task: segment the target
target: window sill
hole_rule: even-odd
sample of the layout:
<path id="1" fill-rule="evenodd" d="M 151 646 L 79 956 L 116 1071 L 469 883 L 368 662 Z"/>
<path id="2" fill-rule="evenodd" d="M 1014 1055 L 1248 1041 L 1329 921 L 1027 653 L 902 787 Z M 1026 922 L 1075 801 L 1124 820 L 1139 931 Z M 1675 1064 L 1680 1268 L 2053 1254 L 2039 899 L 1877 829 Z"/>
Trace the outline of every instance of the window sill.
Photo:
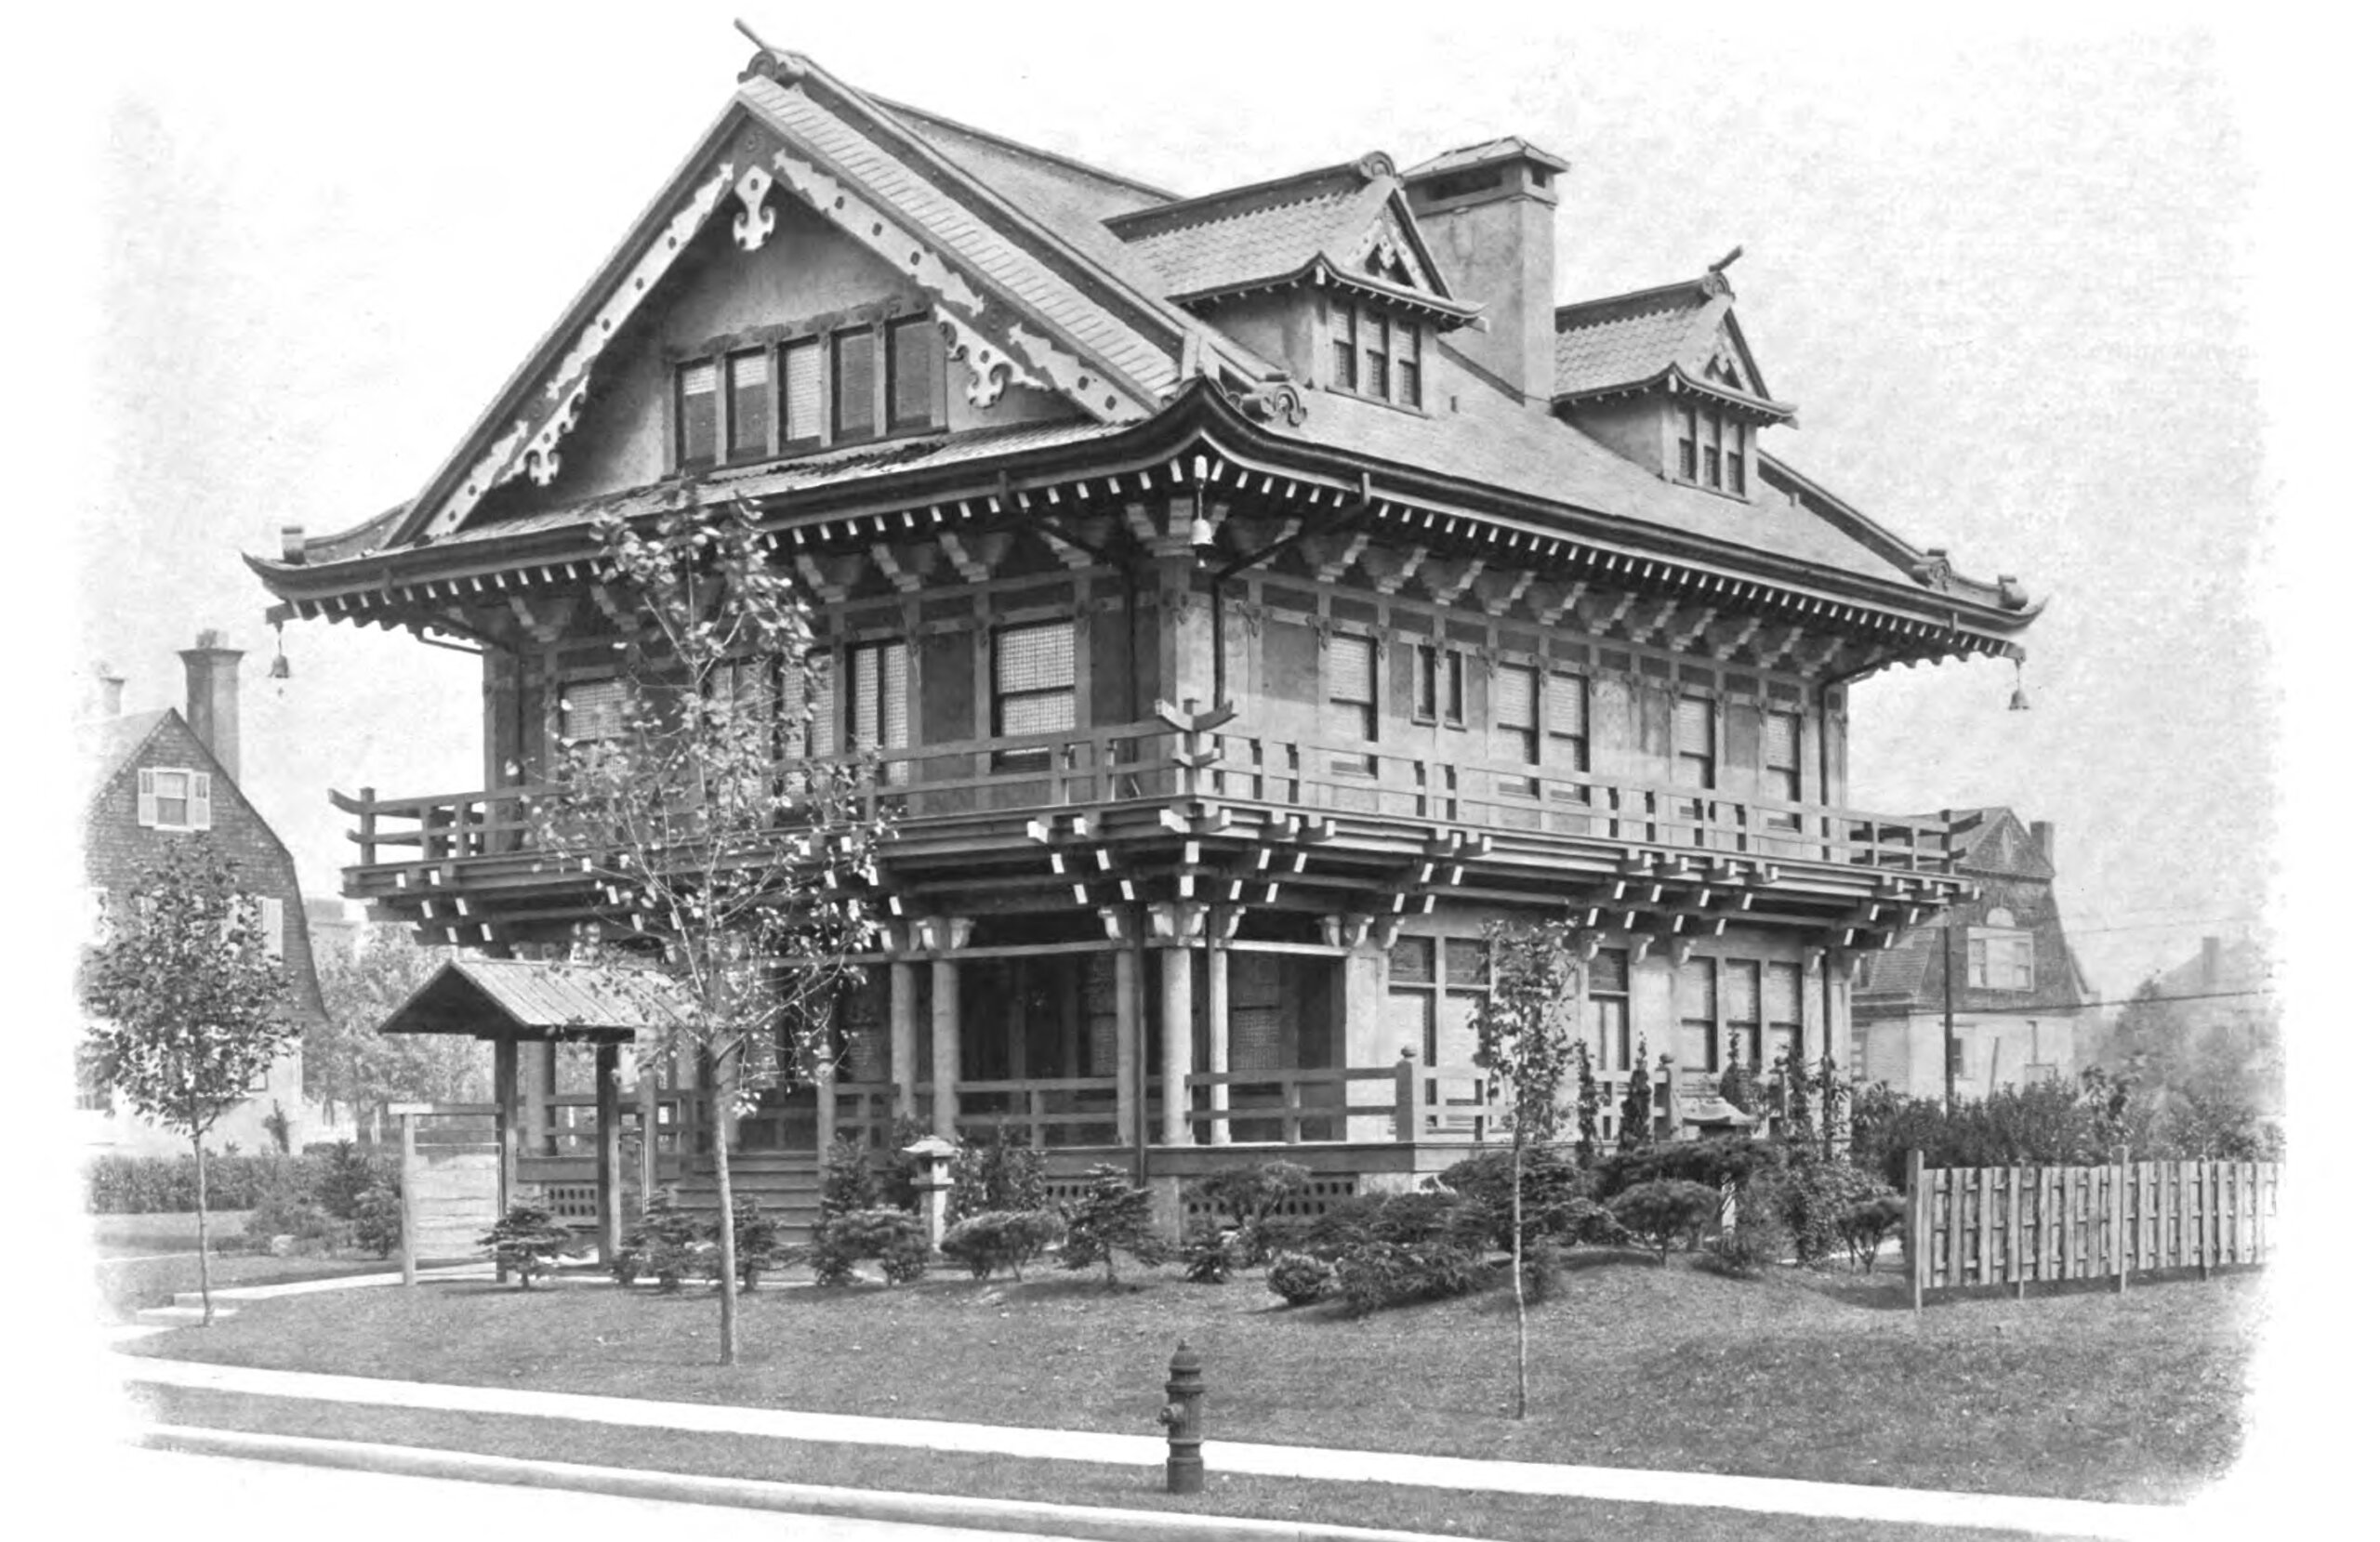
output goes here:
<path id="1" fill-rule="evenodd" d="M 1423 405 L 1399 403 L 1388 398 L 1370 395 L 1354 389 L 1334 385 L 1326 385 L 1316 388 L 1329 394 L 1373 406 L 1384 408 L 1416 417 L 1426 418 L 1431 415 Z"/>

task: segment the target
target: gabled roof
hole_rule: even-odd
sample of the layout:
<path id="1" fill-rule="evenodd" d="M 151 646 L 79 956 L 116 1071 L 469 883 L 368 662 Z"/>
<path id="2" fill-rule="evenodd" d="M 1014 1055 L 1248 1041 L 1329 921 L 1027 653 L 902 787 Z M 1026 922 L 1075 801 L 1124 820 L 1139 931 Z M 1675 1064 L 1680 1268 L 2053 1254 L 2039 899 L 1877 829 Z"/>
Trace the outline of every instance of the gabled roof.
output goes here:
<path id="1" fill-rule="evenodd" d="M 179 718 L 176 709 L 165 708 L 106 718 L 86 725 L 82 731 L 91 784 L 95 789 L 103 788 L 130 763 L 167 720 Z"/>
<path id="2" fill-rule="evenodd" d="M 1314 275 L 1427 305 L 1453 323 L 1469 319 L 1478 308 L 1452 297 L 1405 205 L 1395 166 L 1386 155 L 1374 153 L 1354 162 L 1110 217 L 1106 227 L 1160 276 L 1170 298 L 1191 299 L 1225 295 Z M 1403 268 L 1402 280 L 1387 268 Z"/>
<path id="3" fill-rule="evenodd" d="M 520 1037 L 616 1043 L 684 1023 L 667 981 L 659 975 L 575 963 L 465 956 L 448 961 L 404 1001 L 377 1030 L 383 1034 L 469 1035 L 480 1038 Z"/>
<path id="4" fill-rule="evenodd" d="M 1723 274 L 1714 269 L 1693 280 L 1563 306 L 1555 311 L 1556 401 L 1591 401 L 1673 382 L 1754 410 L 1756 415 L 1780 420 L 1792 417 L 1793 407 L 1771 398 L 1734 313 L 1734 296 Z M 1712 378 L 1705 367 L 1720 352 L 1743 364 L 1737 383 Z"/>

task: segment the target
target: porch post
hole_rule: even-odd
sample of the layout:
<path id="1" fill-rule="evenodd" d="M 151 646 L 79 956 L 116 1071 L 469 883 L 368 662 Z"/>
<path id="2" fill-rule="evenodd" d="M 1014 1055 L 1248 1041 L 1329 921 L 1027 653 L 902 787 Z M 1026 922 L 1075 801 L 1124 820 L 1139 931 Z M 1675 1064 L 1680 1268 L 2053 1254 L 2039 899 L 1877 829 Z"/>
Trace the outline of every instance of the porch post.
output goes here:
<path id="1" fill-rule="evenodd" d="M 517 1182 L 520 1089 L 518 1040 L 508 1034 L 496 1039 L 494 1078 L 496 1105 L 496 1134 L 498 1149 L 498 1219 L 511 1211 Z"/>
<path id="2" fill-rule="evenodd" d="M 595 1060 L 595 1083 L 597 1139 L 596 1166 L 596 1195 L 599 1259 L 608 1266 L 617 1255 L 621 1233 L 619 1164 L 620 1107 L 618 1078 L 620 1053 L 617 1044 L 606 1043 L 597 1046 Z"/>
<path id="3" fill-rule="evenodd" d="M 1218 910 L 1210 916 L 1207 956 L 1208 978 L 1208 1063 L 1210 1073 L 1221 1075 L 1230 1072 L 1230 1010 L 1228 932 L 1224 925 L 1224 912 Z M 1210 1107 L 1215 1116 L 1210 1124 L 1210 1142 L 1216 1145 L 1230 1144 L 1230 1087 L 1220 1080 L 1210 1088 Z"/>
<path id="4" fill-rule="evenodd" d="M 908 961 L 890 964 L 890 1073 L 893 1087 L 893 1112 L 896 1116 L 916 1116 L 917 1048 L 917 972 L 919 966 Z"/>
<path id="5" fill-rule="evenodd" d="M 829 1151 L 837 1137 L 838 1091 L 837 1087 L 837 1062 L 831 1053 L 822 1053 L 813 1065 L 813 1092 L 815 1114 L 814 1147 L 819 1172 L 823 1176 L 826 1166 Z"/>
<path id="6" fill-rule="evenodd" d="M 960 1047 L 959 961 L 949 954 L 965 947 L 972 920 L 945 917 L 919 923 L 935 955 L 932 962 L 932 1033 L 934 1133 L 949 1140 L 958 1140 Z"/>
<path id="7" fill-rule="evenodd" d="M 1202 903 L 1178 901 L 1150 906 L 1150 926 L 1159 943 L 1161 959 L 1159 1143 L 1173 1146 L 1191 1144 L 1188 1078 L 1193 1069 L 1194 1045 L 1192 951 L 1202 932 L 1208 907 Z"/>
<path id="8" fill-rule="evenodd" d="M 640 1141 L 638 1180 L 640 1212 L 651 1206 L 657 1184 L 657 1151 L 659 1140 L 659 1073 L 650 1061 L 640 1057 L 641 1074 L 639 1085 Z"/>
<path id="9" fill-rule="evenodd" d="M 1117 1101 L 1117 1144 L 1132 1146 L 1137 1139 L 1141 1110 L 1142 1091 L 1139 1063 L 1141 1057 L 1141 1003 L 1140 954 L 1135 944 L 1130 916 L 1119 906 L 1102 910 L 1102 918 L 1111 941 L 1118 946 L 1115 956 L 1114 1053 Z"/>

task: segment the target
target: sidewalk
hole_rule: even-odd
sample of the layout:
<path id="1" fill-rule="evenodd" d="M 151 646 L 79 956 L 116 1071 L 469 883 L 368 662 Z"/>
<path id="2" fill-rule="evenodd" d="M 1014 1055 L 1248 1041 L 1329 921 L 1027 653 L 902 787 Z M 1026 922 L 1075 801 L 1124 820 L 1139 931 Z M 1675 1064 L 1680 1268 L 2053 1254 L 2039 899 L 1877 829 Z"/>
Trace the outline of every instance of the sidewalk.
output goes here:
<path id="1" fill-rule="evenodd" d="M 1563 1465 L 1208 1441 L 1203 1451 L 1209 1471 L 1733 1509 L 1753 1512 L 2126 1539 L 2188 1535 L 2190 1518 L 2179 1509 L 2026 1496 L 1904 1489 L 1734 1475 Z M 1153 1468 L 1166 1459 L 1163 1438 L 767 1409 L 275 1371 L 127 1356 L 122 1371 L 127 1381 L 252 1395 L 816 1442 L 869 1444 Z"/>

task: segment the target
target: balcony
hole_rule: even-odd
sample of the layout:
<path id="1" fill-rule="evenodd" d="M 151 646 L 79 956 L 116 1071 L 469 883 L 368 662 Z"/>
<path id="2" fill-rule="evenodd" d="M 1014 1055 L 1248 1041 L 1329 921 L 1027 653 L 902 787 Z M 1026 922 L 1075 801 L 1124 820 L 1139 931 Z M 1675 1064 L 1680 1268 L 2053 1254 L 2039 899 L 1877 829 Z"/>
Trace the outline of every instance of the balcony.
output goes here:
<path id="1" fill-rule="evenodd" d="M 1104 876 L 1217 875 L 1234 849 L 1286 839 L 1302 842 L 1316 864 L 1266 875 L 1267 885 L 1336 882 L 1362 895 L 1436 854 L 1505 876 L 1505 892 L 1576 897 L 1588 881 L 1661 876 L 1822 900 L 1845 926 L 1874 918 L 1873 903 L 1937 903 L 1956 868 L 1955 833 L 1947 824 L 1506 763 L 1388 755 L 1379 745 L 1184 729 L 1160 720 L 1043 735 L 915 746 L 884 753 L 866 771 L 863 800 L 897 817 L 896 835 L 880 855 L 885 886 L 948 913 L 965 914 L 975 886 L 996 881 L 1028 909 L 1089 903 L 1081 877 L 1094 859 Z M 591 879 L 534 846 L 532 806 L 559 789 L 543 784 L 428 797 L 331 796 L 356 822 L 346 890 L 466 941 L 499 941 L 492 920 L 553 928 L 593 906 Z M 1061 850 L 1087 839 L 1098 849 L 1070 868 Z"/>

